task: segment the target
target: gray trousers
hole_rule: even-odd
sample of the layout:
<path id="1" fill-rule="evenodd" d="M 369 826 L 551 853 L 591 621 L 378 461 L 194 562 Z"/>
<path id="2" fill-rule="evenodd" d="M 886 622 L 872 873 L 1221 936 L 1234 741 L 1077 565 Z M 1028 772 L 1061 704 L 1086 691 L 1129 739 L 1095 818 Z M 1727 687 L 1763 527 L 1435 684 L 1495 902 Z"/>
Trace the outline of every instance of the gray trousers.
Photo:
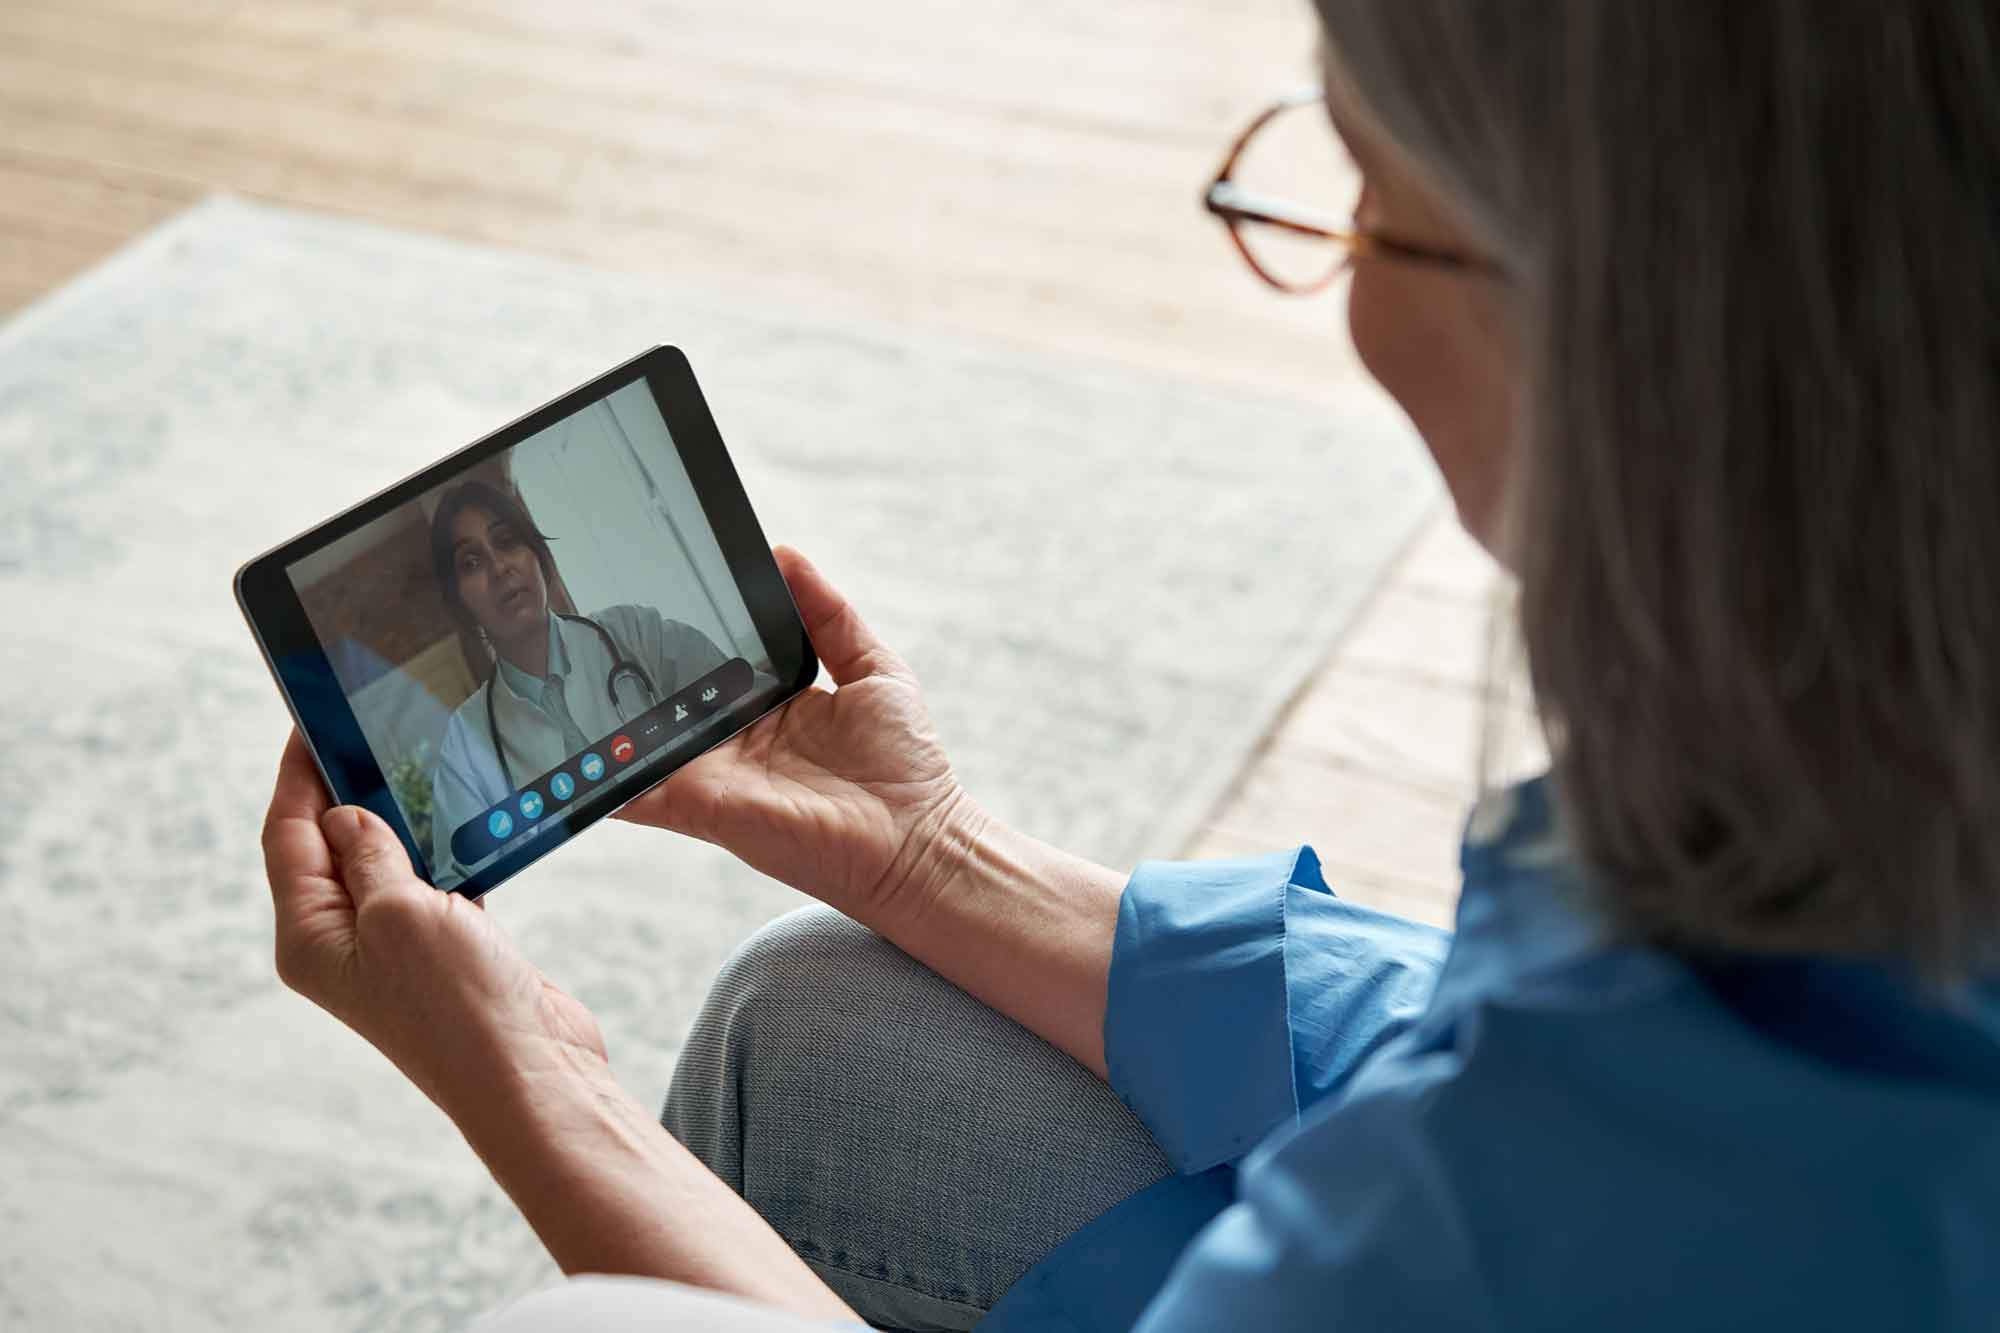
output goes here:
<path id="1" fill-rule="evenodd" d="M 1168 1173 L 1170 1166 L 1152 1138 L 1102 1081 L 1071 1059 L 831 908 L 811 906 L 780 917 L 753 935 L 720 971 L 680 1057 L 662 1115 L 662 1124 L 751 1204 L 843 1299 L 874 1326 L 911 1330 L 969 1329 L 1031 1265 L 1086 1222 Z"/>

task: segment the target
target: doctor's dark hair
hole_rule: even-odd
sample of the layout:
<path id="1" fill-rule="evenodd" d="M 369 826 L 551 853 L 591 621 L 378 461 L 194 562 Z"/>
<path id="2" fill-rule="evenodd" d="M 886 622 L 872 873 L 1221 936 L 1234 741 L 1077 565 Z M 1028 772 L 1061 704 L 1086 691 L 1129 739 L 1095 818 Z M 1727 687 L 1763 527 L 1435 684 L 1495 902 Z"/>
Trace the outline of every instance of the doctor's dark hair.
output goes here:
<path id="1" fill-rule="evenodd" d="M 444 494 L 431 520 L 430 541 L 434 575 L 445 604 L 470 632 L 478 629 L 459 597 L 452 530 L 458 516 L 468 509 L 481 510 L 513 529 L 534 551 L 546 582 L 552 587 L 556 581 L 556 572 L 548 537 L 539 531 L 519 502 L 495 486 L 476 480 L 462 483 Z"/>
<path id="2" fill-rule="evenodd" d="M 1631 931 L 1692 955 L 1731 950 L 1897 958 L 1944 982 L 2000 964 L 2000 296 L 2000 10 L 1984 0 L 1774 0 L 1612 5 L 1590 0 L 1318 0 L 1329 97 L 1345 124 L 1399 159 L 1510 274 L 1503 300 L 1520 389 L 1498 546 L 1519 578 L 1520 634 L 1570 839 L 1602 905 Z"/>

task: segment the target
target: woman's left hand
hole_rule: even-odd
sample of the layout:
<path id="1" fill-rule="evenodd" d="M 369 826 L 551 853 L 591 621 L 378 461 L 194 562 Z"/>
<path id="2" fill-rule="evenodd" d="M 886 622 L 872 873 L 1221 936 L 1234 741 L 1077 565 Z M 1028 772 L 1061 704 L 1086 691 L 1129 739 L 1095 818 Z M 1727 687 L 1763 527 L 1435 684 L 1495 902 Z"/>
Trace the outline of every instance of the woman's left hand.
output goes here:
<path id="1" fill-rule="evenodd" d="M 398 838 L 380 818 L 355 806 L 332 808 L 306 747 L 295 730 L 286 747 L 263 833 L 263 848 L 276 911 L 276 960 L 279 977 L 375 1045 L 449 1115 L 493 1100 L 497 1081 L 584 1064 L 602 1068 L 608 1059 L 598 1025 L 587 1009 L 555 987 L 521 956 L 499 925 L 473 901 L 419 880 Z"/>

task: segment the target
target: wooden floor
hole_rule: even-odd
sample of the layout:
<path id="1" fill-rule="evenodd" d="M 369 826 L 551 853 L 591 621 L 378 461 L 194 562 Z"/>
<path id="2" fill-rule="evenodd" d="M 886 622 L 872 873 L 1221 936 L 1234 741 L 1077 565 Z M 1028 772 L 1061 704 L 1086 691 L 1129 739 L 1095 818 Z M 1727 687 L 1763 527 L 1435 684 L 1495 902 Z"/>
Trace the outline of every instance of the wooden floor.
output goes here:
<path id="1" fill-rule="evenodd" d="M 694 277 L 806 305 L 1002 339 L 1216 383 L 1331 404 L 1360 380 L 1335 299 L 1280 299 L 1252 281 L 1196 199 L 1230 137 L 1266 99 L 1310 78 L 1310 7 L 1292 0 L 1019 0 L 1001 7 L 962 0 L 561 0 L 8 0 L 0 5 L 0 313 L 20 306 L 212 190 L 640 271 Z M 1200 835 L 1190 854 L 1216 854 L 1313 841 L 1343 893 L 1445 922 L 1456 896 L 1456 841 L 1472 781 L 1489 566 L 1442 513 L 1414 546 Z"/>

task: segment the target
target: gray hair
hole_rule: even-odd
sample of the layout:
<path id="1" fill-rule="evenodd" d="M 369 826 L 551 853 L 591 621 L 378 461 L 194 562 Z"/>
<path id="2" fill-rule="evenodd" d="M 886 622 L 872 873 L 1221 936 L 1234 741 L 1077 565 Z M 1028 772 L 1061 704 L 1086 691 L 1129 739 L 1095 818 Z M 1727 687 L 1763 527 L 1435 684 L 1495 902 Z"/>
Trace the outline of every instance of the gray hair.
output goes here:
<path id="1" fill-rule="evenodd" d="M 1570 833 L 1602 901 L 1629 927 L 1687 953 L 1745 950 L 1900 958 L 1945 981 L 2000 962 L 2000 89 L 2000 17 L 1982 0 L 1855 3 L 1773 0 L 1606 3 L 1601 0 L 1318 0 L 1332 103 L 1385 143 L 1508 269 L 1524 413 L 1511 444 L 1505 550 L 1520 579 L 1520 631 Z"/>

